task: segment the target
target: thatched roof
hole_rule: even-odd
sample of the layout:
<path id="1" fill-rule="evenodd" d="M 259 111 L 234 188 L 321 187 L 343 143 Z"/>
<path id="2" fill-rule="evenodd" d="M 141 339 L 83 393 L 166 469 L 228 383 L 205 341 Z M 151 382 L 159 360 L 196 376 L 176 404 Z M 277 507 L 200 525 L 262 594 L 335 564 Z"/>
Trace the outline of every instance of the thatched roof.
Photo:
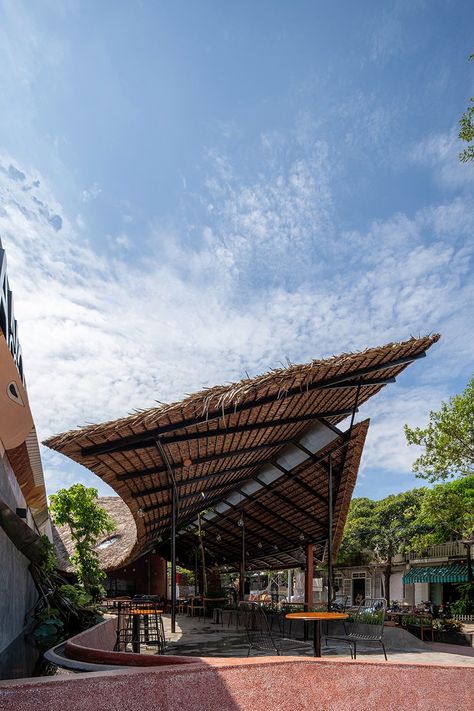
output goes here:
<path id="1" fill-rule="evenodd" d="M 104 535 L 98 542 L 97 551 L 101 568 L 106 571 L 121 567 L 129 558 L 130 554 L 136 543 L 136 527 L 131 513 L 125 502 L 119 496 L 99 497 L 96 502 L 101 508 L 105 509 L 112 519 L 115 525 L 115 530 L 111 533 Z M 57 527 L 53 526 L 53 540 L 58 563 L 58 569 L 70 573 L 73 569 L 69 558 L 75 550 L 71 538 L 71 532 L 68 525 Z M 106 544 L 111 541 L 109 545 Z"/>
<path id="2" fill-rule="evenodd" d="M 195 519 L 198 512 L 232 499 L 231 506 L 225 505 L 218 517 L 227 519 L 238 510 L 252 505 L 242 492 L 244 484 L 251 485 L 252 499 L 261 501 L 260 512 L 253 518 L 266 522 L 267 555 L 283 548 L 280 532 L 283 518 L 293 522 L 292 533 L 287 536 L 290 547 L 297 542 L 296 531 L 302 527 L 311 531 L 314 542 L 322 542 L 325 522 L 321 511 L 318 532 L 296 515 L 296 506 L 278 509 L 277 500 L 282 505 L 282 495 L 277 490 L 292 481 L 302 482 L 291 489 L 291 497 L 297 497 L 296 489 L 303 490 L 306 476 L 314 490 L 311 500 L 301 500 L 304 507 L 316 508 L 327 496 L 327 453 L 333 451 L 337 474 L 334 479 L 334 506 L 341 515 L 335 516 L 333 536 L 336 543 L 340 538 L 345 517 L 347 493 L 353 487 L 367 427 L 364 423 L 345 434 L 336 426 L 416 360 L 440 337 L 434 335 L 310 362 L 303 365 L 293 365 L 233 384 L 208 389 L 187 397 L 180 402 L 134 413 L 125 418 L 73 430 L 49 439 L 44 444 L 89 468 L 115 489 L 129 506 L 137 526 L 137 544 L 130 555 L 135 556 L 166 541 L 170 536 L 171 486 L 167 463 L 171 466 L 176 481 L 179 501 L 178 527 L 184 544 L 179 548 L 185 553 L 192 540 L 183 529 Z M 278 479 L 266 472 L 272 481 L 269 488 L 259 484 L 256 479 L 267 465 L 281 473 Z M 249 518 L 248 530 L 255 537 L 264 538 L 260 526 Z M 301 439 L 307 437 L 311 451 L 301 460 Z M 237 542 L 229 542 L 226 558 L 237 553 Z M 274 511 L 273 519 L 264 519 L 264 506 Z M 285 457 L 293 463 L 282 468 Z M 295 459 L 295 447 L 300 453 L 300 460 Z M 326 455 L 326 463 L 316 461 Z M 162 458 L 161 446 L 168 461 Z"/>

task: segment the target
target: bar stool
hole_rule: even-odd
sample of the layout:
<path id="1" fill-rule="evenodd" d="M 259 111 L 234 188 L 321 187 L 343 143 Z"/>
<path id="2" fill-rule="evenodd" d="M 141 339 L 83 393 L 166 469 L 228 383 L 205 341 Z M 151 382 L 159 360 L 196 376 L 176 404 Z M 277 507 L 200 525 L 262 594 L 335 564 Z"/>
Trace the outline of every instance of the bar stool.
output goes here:
<path id="1" fill-rule="evenodd" d="M 166 642 L 163 622 L 161 614 L 162 610 L 152 603 L 137 601 L 119 603 L 115 646 L 113 651 L 129 651 L 130 645 L 134 653 L 140 653 L 141 644 L 156 646 L 158 654 L 164 654 L 166 647 Z"/>

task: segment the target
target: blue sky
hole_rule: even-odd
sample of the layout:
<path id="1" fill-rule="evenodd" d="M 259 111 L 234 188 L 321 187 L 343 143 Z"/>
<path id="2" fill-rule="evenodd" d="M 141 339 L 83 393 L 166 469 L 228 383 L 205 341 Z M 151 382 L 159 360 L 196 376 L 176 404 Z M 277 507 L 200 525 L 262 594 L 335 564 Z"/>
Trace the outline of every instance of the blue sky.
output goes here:
<path id="1" fill-rule="evenodd" d="M 378 497 L 416 484 L 409 467 L 417 452 L 405 446 L 402 423 L 423 424 L 429 409 L 463 388 L 473 370 L 473 167 L 458 163 L 457 121 L 474 92 L 473 38 L 474 7 L 471 2 L 215 2 L 0 2 L 0 233 L 7 251 L 31 403 L 41 438 L 77 425 L 118 417 L 135 409 L 178 398 L 205 385 L 230 381 L 290 361 L 298 362 L 436 331 L 444 336 L 425 361 L 415 365 L 360 412 L 373 418 L 356 493 Z M 60 456 L 43 451 L 49 492 L 78 480 L 104 487 L 95 477 Z"/>

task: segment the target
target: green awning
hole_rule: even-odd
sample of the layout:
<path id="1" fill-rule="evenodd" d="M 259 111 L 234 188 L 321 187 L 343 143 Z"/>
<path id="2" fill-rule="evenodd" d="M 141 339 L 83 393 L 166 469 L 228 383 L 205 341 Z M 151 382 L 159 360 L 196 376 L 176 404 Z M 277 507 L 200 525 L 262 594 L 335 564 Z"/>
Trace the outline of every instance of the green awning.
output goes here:
<path id="1" fill-rule="evenodd" d="M 468 578 L 467 564 L 455 564 L 449 565 L 422 567 L 414 567 L 403 576 L 403 583 L 406 584 L 430 582 L 433 583 L 458 583 L 467 582 Z"/>

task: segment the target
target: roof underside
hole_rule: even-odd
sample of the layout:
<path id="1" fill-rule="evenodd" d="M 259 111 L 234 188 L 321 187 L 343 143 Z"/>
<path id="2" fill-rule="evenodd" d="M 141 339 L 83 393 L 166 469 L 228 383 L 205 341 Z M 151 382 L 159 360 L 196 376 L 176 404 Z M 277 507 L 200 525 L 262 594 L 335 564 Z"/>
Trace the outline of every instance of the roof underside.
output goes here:
<path id="1" fill-rule="evenodd" d="M 238 522 L 244 510 L 247 568 L 280 568 L 301 565 L 303 544 L 311 542 L 320 546 L 315 553 L 321 557 L 328 532 L 328 455 L 332 452 L 333 488 L 333 546 L 339 545 L 368 427 L 368 420 L 342 432 L 337 426 L 420 356 L 440 337 L 436 335 L 299 365 L 294 365 L 233 385 L 214 388 L 188 397 L 179 403 L 146 410 L 112 422 L 89 426 L 50 438 L 45 444 L 89 468 L 117 491 L 132 511 L 137 527 L 137 540 L 130 559 L 153 548 L 166 548 L 170 535 L 172 486 L 166 458 L 175 476 L 178 497 L 177 550 L 183 564 L 192 559 L 197 540 L 195 529 L 197 515 L 204 510 L 205 545 L 211 561 L 232 566 L 240 560 L 242 547 Z"/>

